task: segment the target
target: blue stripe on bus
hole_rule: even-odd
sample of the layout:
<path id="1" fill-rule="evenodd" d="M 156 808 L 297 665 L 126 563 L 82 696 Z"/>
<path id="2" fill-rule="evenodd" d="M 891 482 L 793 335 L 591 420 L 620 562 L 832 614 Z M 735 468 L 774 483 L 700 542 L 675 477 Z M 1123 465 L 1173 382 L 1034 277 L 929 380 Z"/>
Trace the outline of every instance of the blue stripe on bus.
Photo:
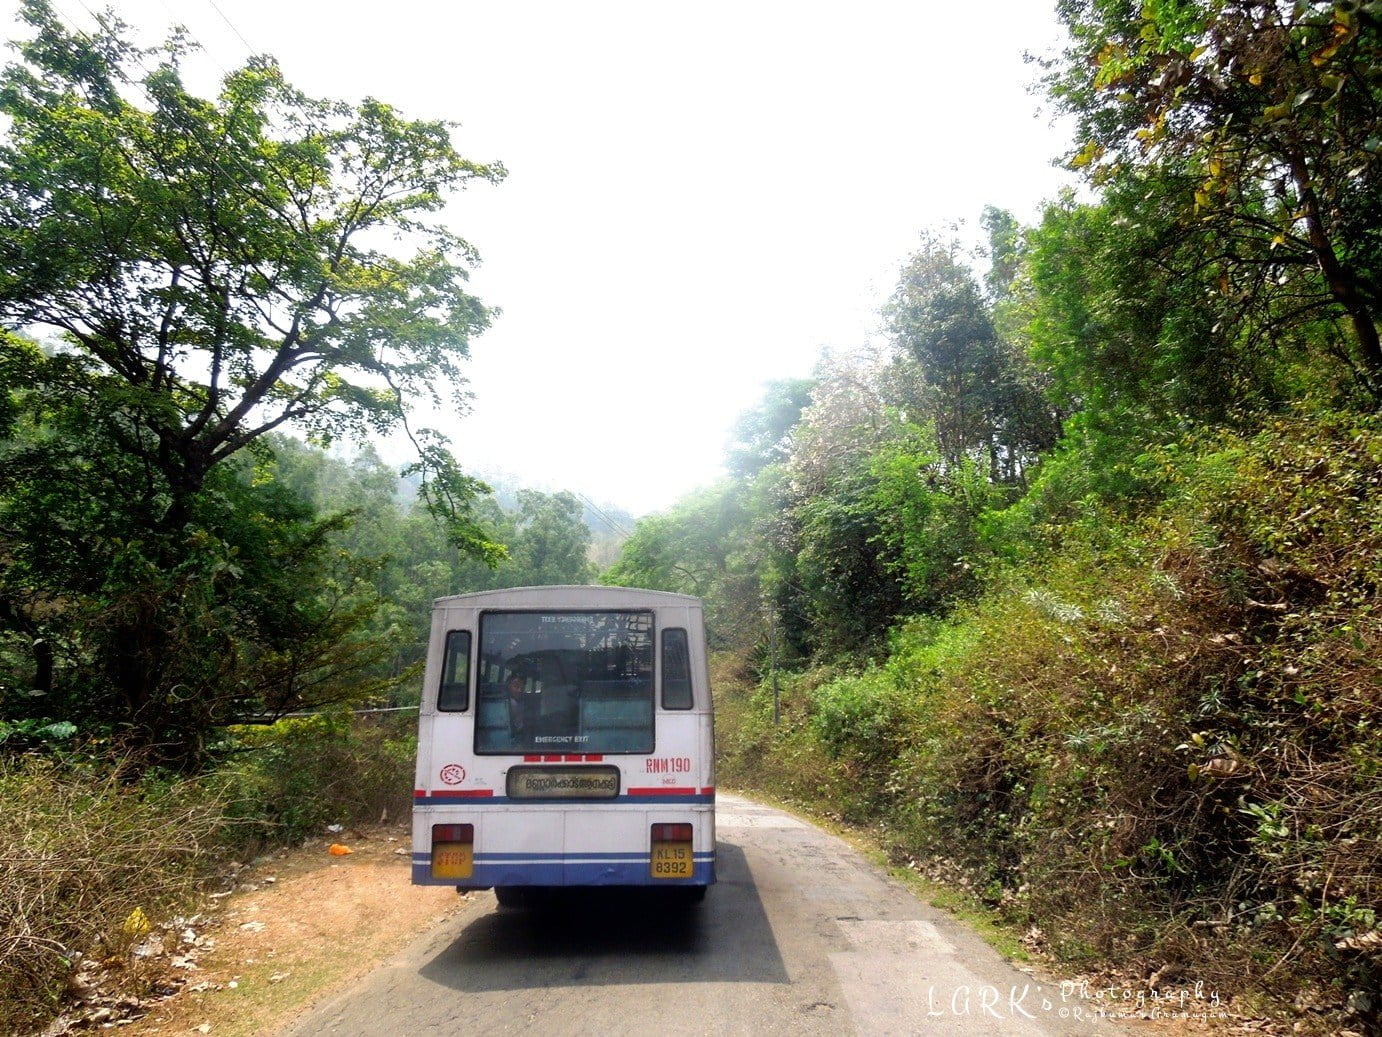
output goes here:
<path id="1" fill-rule="evenodd" d="M 412 884 L 453 886 L 462 889 L 482 889 L 497 886 L 673 886 L 706 885 L 715 883 L 714 859 L 700 859 L 698 854 L 691 879 L 652 879 L 647 858 L 638 861 L 578 862 L 551 860 L 528 862 L 475 863 L 472 875 L 467 879 L 436 879 L 430 875 L 430 864 L 414 861 L 412 868 Z"/>
<path id="2" fill-rule="evenodd" d="M 474 854 L 473 859 L 475 863 L 525 862 L 598 861 L 633 861 L 648 863 L 651 856 L 646 852 L 588 852 L 574 853 L 558 851 L 545 852 L 487 852 Z M 430 865 L 431 853 L 419 852 L 412 855 L 413 862 Z M 714 851 L 693 852 L 693 860 L 714 860 Z"/>
<path id="3" fill-rule="evenodd" d="M 571 801 L 567 800 L 549 800 L 515 799 L 503 796 L 481 797 L 450 796 L 441 794 L 416 797 L 412 800 L 414 807 L 454 806 L 477 807 L 496 805 L 518 805 L 529 806 L 539 809 L 550 809 L 554 806 L 572 806 L 591 807 L 615 805 L 715 804 L 715 795 L 665 795 L 623 796 L 613 799 Z"/>

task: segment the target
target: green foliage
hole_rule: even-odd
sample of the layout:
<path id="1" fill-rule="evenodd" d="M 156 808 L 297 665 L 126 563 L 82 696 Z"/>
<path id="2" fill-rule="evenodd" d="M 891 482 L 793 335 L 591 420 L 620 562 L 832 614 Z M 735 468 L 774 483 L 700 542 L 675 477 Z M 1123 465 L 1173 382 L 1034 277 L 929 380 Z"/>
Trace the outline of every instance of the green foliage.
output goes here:
<path id="1" fill-rule="evenodd" d="M 463 290 L 471 246 L 427 217 L 443 206 L 446 193 L 475 180 L 498 180 L 504 170 L 467 161 L 454 151 L 443 123 L 406 120 L 375 99 L 353 106 L 307 98 L 287 84 L 271 59 L 259 58 L 228 74 L 214 103 L 188 94 L 180 81 L 178 45 L 163 48 L 152 72 L 116 23 L 94 38 L 70 33 L 44 0 L 27 0 L 22 13 L 34 32 L 0 80 L 0 109 L 8 118 L 7 138 L 0 152 L 0 316 L 14 326 L 45 325 L 61 333 L 76 362 L 49 376 L 59 392 L 103 394 L 127 424 L 120 448 L 157 473 L 170 500 L 169 526 L 184 517 L 186 495 L 199 491 L 212 467 L 287 421 L 298 422 L 319 438 L 386 433 L 404 422 L 406 401 L 417 396 L 441 404 L 440 386 L 458 387 L 468 339 L 488 324 L 487 310 Z M 436 442 L 426 442 L 420 462 L 442 496 L 461 502 L 474 495 Z M 376 246 L 395 233 L 419 246 L 410 258 Z M 138 109 L 122 95 L 128 83 L 138 83 L 152 110 Z"/>
<path id="2" fill-rule="evenodd" d="M 956 246 L 928 236 L 921 249 L 908 258 L 893 296 L 883 312 L 897 354 L 916 364 L 920 377 L 917 390 L 896 401 L 913 415 L 913 421 L 929 423 L 940 457 L 948 467 L 983 458 L 993 481 L 1015 482 L 1039 450 L 1052 442 L 1056 428 L 1024 357 L 1000 339 L 991 302 L 985 299 L 972 272 L 956 256 Z M 1000 213 L 989 216 L 996 247 L 1003 249 L 996 266 L 995 294 L 1007 294 L 1019 260 L 1015 226 Z"/>
<path id="3" fill-rule="evenodd" d="M 281 485 L 305 497 L 334 523 L 328 542 L 341 560 L 356 559 L 378 605 L 364 626 L 368 636 L 387 648 L 367 674 L 380 680 L 404 678 L 422 658 L 434 599 L 441 596 L 500 587 L 586 583 L 591 577 L 590 553 L 591 533 L 583 521 L 582 506 L 571 493 L 548 494 L 527 489 L 476 500 L 472 514 L 494 541 L 505 545 L 503 558 L 494 564 L 461 552 L 421 502 L 406 499 L 411 486 L 367 447 L 348 462 L 286 437 L 273 437 L 271 454 L 260 458 L 255 477 L 260 483 Z M 411 679 L 388 689 L 390 703 L 413 704 L 417 697 Z"/>
<path id="4" fill-rule="evenodd" d="M 249 716 L 370 695 L 377 687 L 367 678 L 389 645 L 360 635 L 378 605 L 366 582 L 370 565 L 335 554 L 329 543 L 340 521 L 316 519 L 310 508 L 279 484 L 255 481 L 252 470 L 237 464 L 220 465 L 189 504 L 185 524 L 177 530 L 161 529 L 147 499 L 126 492 L 139 471 L 104 439 L 102 426 L 67 411 L 49 424 L 54 432 L 11 442 L 0 484 L 0 541 L 7 547 L 0 569 L 0 608 L 8 621 L 0 643 L 0 719 L 13 722 L 39 718 L 75 724 L 83 737 L 150 751 L 150 759 L 190 765 L 203 759 L 209 733 L 218 725 Z"/>
<path id="5" fill-rule="evenodd" d="M 843 778 L 834 805 L 847 820 L 863 822 L 891 811 L 906 792 L 897 779 L 896 764 L 910 741 L 917 702 L 887 671 L 870 668 L 858 674 L 844 674 L 814 688 L 810 693 L 810 732 Z"/>
<path id="6" fill-rule="evenodd" d="M 726 466 L 733 475 L 742 478 L 752 478 L 768 466 L 784 462 L 790 454 L 790 436 L 810 398 L 814 382 L 808 379 L 793 379 L 770 382 L 760 404 L 740 417 L 734 426 L 726 452 Z"/>
<path id="7" fill-rule="evenodd" d="M 1072 35 L 1073 46 L 1047 78 L 1055 102 L 1078 119 L 1081 145 L 1071 164 L 1087 170 L 1095 184 L 1127 192 L 1152 185 L 1165 221 L 1200 248 L 1163 265 L 1168 275 L 1186 277 L 1217 297 L 1220 333 L 1258 349 L 1285 346 L 1342 364 L 1375 407 L 1379 399 L 1382 349 L 1379 345 L 1382 171 L 1378 141 L 1382 131 L 1382 88 L 1374 75 L 1382 48 L 1382 22 L 1368 5 L 1301 3 L 1289 7 L 1180 0 L 1137 6 L 1114 0 L 1065 0 L 1058 8 Z"/>
<path id="8" fill-rule="evenodd" d="M 769 679 L 756 684 L 736 656 L 721 653 L 712 657 L 712 683 L 716 691 L 717 729 L 717 779 L 723 787 L 763 790 L 782 800 L 838 814 L 852 789 L 844 761 L 830 758 L 816 736 L 812 721 L 812 701 L 816 689 L 835 675 L 828 669 L 782 674 L 780 682 L 780 723 L 773 724 L 773 698 Z M 855 782 L 852 791 L 868 796 L 873 792 Z"/>
<path id="9" fill-rule="evenodd" d="M 760 691 L 756 714 L 731 709 L 720 725 L 721 738 L 809 761 L 818 789 L 811 796 L 777 766 L 744 760 L 730 770 L 748 782 L 880 828 L 899 858 L 954 876 L 1024 929 L 1038 925 L 1049 949 L 1073 958 L 1104 957 L 1188 970 L 1223 990 L 1234 989 L 1264 956 L 1287 966 L 1259 980 L 1288 1002 L 1306 984 L 1323 990 L 1332 1018 L 1370 1026 L 1379 1003 L 1376 889 L 1382 870 L 1382 783 L 1379 703 L 1382 621 L 1376 606 L 1382 569 L 1382 431 L 1372 419 L 1344 413 L 1277 421 L 1257 433 L 1207 432 L 1195 447 L 1155 452 L 1143 463 L 1163 502 L 1149 515 L 1070 522 L 1037 562 L 990 575 L 985 593 L 972 605 L 897 628 L 886 663 L 859 673 L 788 679 L 783 731 L 764 733 Z"/>
<path id="10" fill-rule="evenodd" d="M 971 596 L 977 588 L 977 575 L 989 550 L 983 539 L 982 518 L 1006 502 L 1005 488 L 991 482 L 973 460 L 945 469 L 921 442 L 911 445 L 899 440 L 880 449 L 871 460 L 871 472 L 876 480 L 870 499 L 882 527 L 878 539 L 890 549 L 883 556 L 892 570 L 902 577 L 908 605 L 916 612 L 937 612 L 945 605 Z"/>
<path id="11" fill-rule="evenodd" d="M 686 496 L 667 514 L 641 519 L 621 549 L 619 558 L 599 578 L 606 585 L 639 587 L 697 595 L 705 598 L 709 635 L 716 646 L 743 646 L 760 631 L 757 570 L 761 549 L 751 533 L 760 513 L 751 501 L 744 499 L 742 482 L 726 482 Z"/>
<path id="12" fill-rule="evenodd" d="M 1075 406 L 1109 430 L 1134 421 L 1133 435 L 1175 428 L 1185 416 L 1214 421 L 1245 395 L 1250 358 L 1240 358 L 1215 321 L 1222 313 L 1206 290 L 1207 273 L 1190 276 L 1208 244 L 1201 235 L 1181 232 L 1163 186 L 1153 179 L 1119 185 L 1095 205 L 1066 202 L 1048 207 L 1041 227 L 1030 234 L 1027 329 L 1033 353 L 1051 375 L 1066 407 Z"/>
<path id="13" fill-rule="evenodd" d="M 837 484 L 832 494 L 810 498 L 796 507 L 800 541 L 795 576 L 806 596 L 806 607 L 817 646 L 828 653 L 856 652 L 879 644 L 894 616 L 901 610 L 902 592 L 892 559 L 881 556 L 878 547 L 882 532 L 878 515 L 872 506 L 872 486 L 861 479 Z"/>
<path id="14" fill-rule="evenodd" d="M 355 718 L 348 712 L 330 712 L 314 716 L 284 719 L 265 727 L 240 727 L 229 731 L 233 752 L 213 776 L 227 803 L 227 817 L 235 826 L 235 838 L 241 846 L 293 843 L 323 831 L 328 824 L 372 824 L 384 819 L 405 817 L 411 804 L 413 773 L 416 753 L 416 716 Z"/>
<path id="15" fill-rule="evenodd" d="M 273 431 L 294 422 L 322 442 L 406 430 L 408 405 L 418 396 L 438 404 L 447 385 L 463 406 L 458 366 L 490 315 L 463 287 L 475 253 L 435 218 L 449 192 L 504 173 L 459 157 L 441 123 L 406 120 L 375 99 L 354 106 L 308 98 L 288 85 L 271 59 L 257 58 L 227 75 L 215 100 L 194 97 L 181 84 L 178 41 L 157 52 L 137 50 L 115 22 L 95 37 L 70 33 L 47 3 L 29 0 L 22 10 L 32 34 L 0 77 L 0 110 L 7 123 L 0 158 L 0 319 L 11 328 L 42 326 L 60 337 L 47 351 L 9 334 L 0 343 L 0 720 L 72 722 L 84 739 L 111 740 L 152 763 L 198 766 L 214 729 L 231 721 L 376 694 L 396 638 L 374 624 L 381 604 L 369 584 L 382 563 L 335 550 L 345 517 L 318 518 L 302 497 L 262 476 Z M 439 436 L 416 435 L 422 498 L 458 551 L 494 564 L 504 553 L 479 524 L 484 486 L 461 472 Z M 391 236 L 417 249 L 412 255 L 382 243 Z M 136 85 L 148 109 L 128 99 Z"/>
<path id="16" fill-rule="evenodd" d="M 684 517 L 648 519 L 627 556 L 638 573 L 674 580 L 690 557 L 714 559 L 727 532 L 757 579 L 716 584 L 716 594 L 769 602 L 794 659 L 814 668 L 782 677 L 782 722 L 774 727 L 762 672 L 763 639 L 740 655 L 739 687 L 720 698 L 725 777 L 880 829 L 900 859 L 959 881 L 1062 956 L 1143 963 L 1148 976 L 1189 972 L 1228 991 L 1250 980 L 1289 1003 L 1306 987 L 1322 1006 L 1319 1027 L 1372 1032 L 1382 1023 L 1382 933 L 1377 926 L 1382 837 L 1379 707 L 1382 433 L 1372 415 L 1382 394 L 1378 323 L 1382 262 L 1382 98 L 1377 72 L 1382 23 L 1377 4 L 1066 0 L 1058 6 L 1074 42 L 1048 69 L 1048 88 L 1082 134 L 1070 165 L 1088 171 L 1094 196 L 1060 198 L 1027 230 L 1001 210 L 983 213 L 992 265 L 982 284 L 952 243 L 930 235 L 906 261 L 884 316 L 891 354 L 825 355 L 789 435 L 773 434 L 776 463 L 742 465 L 724 493 L 749 516 L 693 544 Z M 771 396 L 743 427 L 785 412 Z"/>
<path id="17" fill-rule="evenodd" d="M 564 492 L 549 495 L 534 490 L 519 490 L 518 498 L 517 527 L 513 550 L 515 567 L 523 573 L 524 585 L 586 584 L 593 575 L 588 559 L 591 541 L 590 529 L 583 522 L 583 506 L 572 493 Z"/>

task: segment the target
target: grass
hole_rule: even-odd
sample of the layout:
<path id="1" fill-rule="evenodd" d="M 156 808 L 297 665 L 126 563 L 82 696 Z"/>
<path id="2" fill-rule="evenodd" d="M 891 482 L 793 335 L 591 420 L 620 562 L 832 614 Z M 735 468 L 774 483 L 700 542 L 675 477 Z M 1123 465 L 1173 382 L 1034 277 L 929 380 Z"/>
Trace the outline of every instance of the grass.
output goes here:
<path id="1" fill-rule="evenodd" d="M 99 772 L 88 766 L 67 769 L 47 760 L 23 757 L 0 763 L 0 891 L 0 1032 L 22 1032 L 38 1026 L 62 1007 L 67 981 L 82 958 L 119 963 L 160 918 L 190 902 L 214 858 L 224 805 L 214 792 L 199 782 L 146 780 L 130 786 L 110 770 Z"/>

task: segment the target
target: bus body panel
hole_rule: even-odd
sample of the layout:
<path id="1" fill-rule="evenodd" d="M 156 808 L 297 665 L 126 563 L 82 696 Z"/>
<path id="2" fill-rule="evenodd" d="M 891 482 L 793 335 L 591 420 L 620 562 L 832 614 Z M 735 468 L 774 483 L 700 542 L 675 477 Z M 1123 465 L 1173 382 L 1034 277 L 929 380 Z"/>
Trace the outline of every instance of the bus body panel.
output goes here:
<path id="1" fill-rule="evenodd" d="M 713 714 L 700 601 L 687 596 L 620 588 L 564 587 L 494 591 L 437 600 L 427 654 L 420 717 L 413 818 L 412 881 L 420 885 L 448 885 L 463 889 L 524 886 L 705 886 L 715 883 Z M 503 721 L 493 684 L 496 658 L 479 659 L 482 622 L 486 614 L 523 626 L 522 613 L 530 613 L 544 623 L 600 621 L 607 613 L 652 614 L 652 751 L 581 752 L 572 735 L 541 736 L 523 751 L 477 752 L 477 715 L 491 735 Z M 560 800 L 510 797 L 510 776 L 515 767 L 528 780 L 598 773 L 605 785 L 616 771 L 618 795 L 608 798 Z M 652 826 L 678 824 L 691 826 L 691 874 L 687 878 L 652 877 Z M 432 832 L 435 825 L 472 826 L 472 869 L 466 878 L 432 876 Z M 663 709 L 663 630 L 684 630 L 691 689 L 691 709 Z M 466 708 L 451 713 L 437 708 L 449 633 L 469 633 Z M 594 694 L 622 695 L 617 681 L 587 681 Z M 597 706 L 583 703 L 579 680 L 570 692 L 584 716 L 597 717 Z M 558 651 L 533 651 L 529 657 L 547 656 L 541 667 L 565 666 Z M 480 702 L 483 679 L 488 700 Z M 673 670 L 683 668 L 671 655 Z"/>

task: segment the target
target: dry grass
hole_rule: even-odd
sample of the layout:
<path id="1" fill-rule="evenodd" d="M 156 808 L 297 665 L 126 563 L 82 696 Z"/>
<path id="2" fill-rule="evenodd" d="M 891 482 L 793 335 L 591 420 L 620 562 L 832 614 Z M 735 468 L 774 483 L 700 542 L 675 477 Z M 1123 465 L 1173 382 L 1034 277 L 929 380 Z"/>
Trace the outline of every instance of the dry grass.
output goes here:
<path id="1" fill-rule="evenodd" d="M 73 773 L 43 760 L 21 759 L 0 764 L 0 906 L 0 1032 L 22 1032 L 37 1025 L 56 1010 L 64 996 L 74 963 L 81 957 L 122 958 L 132 943 L 143 936 L 152 920 L 189 898 L 201 879 L 221 826 L 221 803 L 201 785 L 191 782 L 123 784 L 114 773 L 98 774 L 91 767 Z"/>
<path id="2" fill-rule="evenodd" d="M 240 733 L 238 748 L 218 769 L 196 779 L 128 778 L 115 763 L 91 759 L 62 762 L 40 757 L 0 758 L 0 971 L 0 1033 L 21 1032 L 39 1027 L 70 999 L 78 960 L 99 961 L 121 974 L 138 995 L 142 979 L 128 950 L 148 931 L 191 900 L 227 856 L 247 860 L 269 847 L 295 843 L 333 823 L 371 824 L 383 816 L 404 817 L 411 790 L 413 747 L 411 724 L 358 721 L 344 714 L 291 721 Z"/>

